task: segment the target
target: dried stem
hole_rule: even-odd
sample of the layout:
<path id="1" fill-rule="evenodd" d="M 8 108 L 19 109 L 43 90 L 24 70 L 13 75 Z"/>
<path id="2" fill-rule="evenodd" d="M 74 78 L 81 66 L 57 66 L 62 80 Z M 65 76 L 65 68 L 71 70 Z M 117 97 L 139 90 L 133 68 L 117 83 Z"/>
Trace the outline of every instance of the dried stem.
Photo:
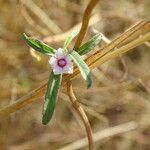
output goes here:
<path id="1" fill-rule="evenodd" d="M 112 59 L 113 58 L 118 57 L 123 54 L 132 49 L 140 45 L 146 41 L 150 40 L 150 33 L 145 34 L 144 36 L 137 38 L 139 39 L 134 40 L 128 44 L 125 45 L 107 54 L 100 59 L 98 60 L 94 60 L 96 61 L 91 64 L 89 64 L 91 67 L 92 68 L 96 67 L 98 64 L 101 64 L 107 61 Z"/>
<path id="2" fill-rule="evenodd" d="M 78 113 L 82 119 L 83 122 L 86 129 L 88 139 L 89 143 L 89 150 L 93 150 L 94 147 L 93 142 L 93 137 L 91 127 L 88 119 L 85 113 L 83 108 L 80 105 L 76 98 L 72 88 L 72 84 L 70 80 L 68 80 L 67 85 L 67 89 L 68 95 L 73 106 Z M 100 0 L 91 0 L 88 5 L 85 11 L 83 16 L 82 25 L 77 39 L 74 47 L 75 49 L 80 47 L 81 44 L 86 33 L 88 26 L 92 11 L 98 2 Z"/>
<path id="3" fill-rule="evenodd" d="M 43 22 L 47 28 L 48 29 L 53 33 L 56 34 L 56 33 L 60 33 L 61 31 L 61 30 L 57 24 L 51 19 L 50 18 L 45 12 L 41 9 L 31 0 L 26 0 L 28 1 L 24 0 L 21 0 L 22 4 L 26 6 L 29 10 L 33 12 L 35 16 L 36 15 L 41 21 L 42 22 Z"/>
<path id="4" fill-rule="evenodd" d="M 91 0 L 88 5 L 85 11 L 83 16 L 82 25 L 79 35 L 77 39 L 74 47 L 75 49 L 80 47 L 81 44 L 86 33 L 88 26 L 88 25 L 91 15 L 93 9 L 99 1 L 100 0 Z"/>
<path id="5" fill-rule="evenodd" d="M 32 103 L 39 98 L 43 96 L 43 93 L 45 93 L 47 86 L 47 84 L 42 85 L 41 87 L 34 90 L 28 94 L 22 97 L 12 104 L 9 105 L 1 109 L 0 110 L 0 118 L 3 117 L 5 117 L 14 112 L 15 112 L 20 109 L 31 103 Z"/>
<path id="6" fill-rule="evenodd" d="M 83 112 L 82 114 L 81 110 L 82 109 L 83 110 L 78 104 L 78 101 L 76 99 L 75 95 L 74 95 L 71 83 L 71 81 L 68 81 L 67 84 L 67 89 L 69 97 L 75 109 L 76 109 L 83 121 L 86 128 L 87 133 L 89 142 L 89 149 L 91 149 L 91 141 L 93 144 L 93 139 L 91 139 L 89 138 L 93 135 L 92 134 L 91 135 L 89 131 L 91 130 L 87 130 L 87 126 L 88 127 L 90 127 L 90 123 L 89 126 L 88 125 L 85 121 L 84 123 L 85 119 L 84 121 L 83 118 L 85 117 L 88 118 L 85 116 L 83 116 Z M 110 57 L 116 56 L 115 57 L 117 56 L 115 55 L 121 56 L 119 55 L 127 51 L 128 50 L 133 48 L 134 46 L 139 44 L 140 45 L 146 40 L 150 39 L 150 33 L 147 33 L 145 36 L 133 41 L 133 42 L 130 43 L 124 46 L 118 50 L 118 49 L 115 51 L 108 54 L 103 57 L 104 59 L 108 59 L 109 61 Z M 78 108 L 81 108 L 81 109 L 80 109 Z M 88 122 L 88 119 L 87 120 Z"/>
<path id="7" fill-rule="evenodd" d="M 91 127 L 88 119 L 85 113 L 83 108 L 82 108 L 80 104 L 77 100 L 74 94 L 71 81 L 68 81 L 67 84 L 67 90 L 69 98 L 73 106 L 81 118 L 83 122 L 86 129 L 88 139 L 89 145 L 89 150 L 93 150 L 93 139 Z"/>
<path id="8" fill-rule="evenodd" d="M 132 121 L 130 122 L 129 122 L 122 124 L 112 127 L 107 128 L 96 132 L 95 134 L 94 132 L 94 142 L 99 142 L 99 141 L 104 139 L 110 137 L 120 134 L 121 134 L 134 130 L 138 127 L 138 124 L 136 122 Z M 85 138 L 81 139 L 77 141 L 73 142 L 75 143 L 68 144 L 68 145 L 61 148 L 58 150 L 72 150 L 83 149 L 83 147 L 87 146 L 88 143 L 87 142 Z"/>
<path id="9" fill-rule="evenodd" d="M 20 11 L 21 9 L 21 14 L 25 19 L 27 22 L 32 28 L 33 29 L 37 31 L 39 33 L 43 35 L 48 35 L 49 33 L 49 31 L 43 27 L 42 27 L 35 22 L 29 14 L 24 5 L 22 3 L 20 4 L 21 8 Z"/>
<path id="10" fill-rule="evenodd" d="M 137 32 L 141 31 L 142 32 L 141 30 L 147 31 L 148 33 L 149 29 L 149 24 L 150 24 L 149 20 L 144 20 L 138 23 L 128 30 L 123 34 L 119 37 L 114 40 L 109 44 L 100 49 L 90 56 L 85 60 L 88 65 L 89 65 L 90 69 L 97 67 L 103 63 L 104 63 L 103 60 L 106 62 L 105 56 L 108 54 L 109 56 L 109 60 L 112 59 L 111 55 L 109 55 L 113 49 L 114 51 L 114 53 L 119 50 L 119 52 L 121 47 L 118 46 L 120 46 L 122 42 L 126 41 L 127 38 L 133 36 L 137 34 Z M 142 37 L 135 39 L 138 41 L 134 42 L 133 41 L 128 44 L 131 44 L 132 46 L 133 47 L 128 47 L 128 46 L 129 45 L 127 44 L 123 46 L 127 46 L 126 48 L 130 48 L 125 51 L 126 52 L 140 45 L 144 42 L 144 43 L 150 39 L 150 37 L 147 35 L 143 35 Z M 78 73 L 79 75 L 79 71 L 76 67 L 72 76 L 71 74 L 71 78 L 75 77 Z M 116 56 L 112 58 L 118 57 L 117 56 L 119 55 L 115 55 Z M 115 47 L 118 47 L 118 49 L 115 49 Z M 68 76 L 68 74 L 66 78 L 67 80 Z M 139 42 L 140 44 L 137 43 Z"/>
<path id="11" fill-rule="evenodd" d="M 66 37 L 68 37 L 70 34 L 71 33 L 76 30 L 80 29 L 80 28 L 82 24 L 82 22 L 77 24 L 67 31 L 62 33 L 51 36 L 49 36 L 45 37 L 41 40 L 47 43 L 57 42 L 64 41 Z M 95 24 L 101 20 L 101 19 L 98 14 L 94 14 L 90 19 L 89 22 L 89 26 L 91 26 Z"/>

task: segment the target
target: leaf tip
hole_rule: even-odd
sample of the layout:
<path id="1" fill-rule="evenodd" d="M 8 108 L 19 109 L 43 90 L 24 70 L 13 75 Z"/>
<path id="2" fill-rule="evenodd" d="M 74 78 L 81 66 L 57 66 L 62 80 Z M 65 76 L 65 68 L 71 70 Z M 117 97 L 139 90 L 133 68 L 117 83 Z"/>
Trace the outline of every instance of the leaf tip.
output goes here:
<path id="1" fill-rule="evenodd" d="M 24 33 L 23 32 L 22 37 L 25 41 L 26 40 L 28 39 L 28 36 Z"/>
<path id="2" fill-rule="evenodd" d="M 47 125 L 49 122 L 49 120 L 44 117 L 42 119 L 42 123 L 43 125 Z"/>
<path id="3" fill-rule="evenodd" d="M 91 87 L 92 86 L 92 82 L 91 75 L 90 72 L 87 77 L 88 84 L 87 85 L 87 89 Z"/>

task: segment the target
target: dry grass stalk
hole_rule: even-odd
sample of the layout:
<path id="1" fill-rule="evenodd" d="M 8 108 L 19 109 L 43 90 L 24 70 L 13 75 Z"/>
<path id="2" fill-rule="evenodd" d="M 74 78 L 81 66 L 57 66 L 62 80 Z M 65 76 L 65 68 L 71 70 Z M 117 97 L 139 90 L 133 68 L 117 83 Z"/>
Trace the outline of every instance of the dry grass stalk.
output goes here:
<path id="1" fill-rule="evenodd" d="M 119 135 L 123 135 L 124 133 L 128 133 L 128 132 L 136 130 L 138 126 L 137 123 L 132 121 L 133 122 L 129 122 L 117 125 L 117 126 L 110 127 L 102 130 L 101 129 L 95 133 L 94 134 L 94 141 L 95 143 L 103 140 L 107 138 L 111 138 L 111 137 Z M 10 149 L 17 150 L 23 149 L 21 148 L 23 147 L 25 149 L 31 149 L 35 143 L 35 140 L 39 143 L 45 144 L 45 143 L 49 142 L 52 137 L 50 137 L 52 136 L 48 133 L 41 136 L 36 137 L 36 139 L 29 141 L 26 142 L 16 146 L 11 146 Z M 87 139 L 85 138 L 81 139 L 79 139 L 79 140 L 70 144 L 66 145 L 64 147 L 57 149 L 60 150 L 73 150 L 82 149 L 88 145 Z"/>
<path id="2" fill-rule="evenodd" d="M 150 21 L 148 20 L 143 20 L 136 24 L 131 28 L 129 29 L 124 33 L 116 39 L 114 40 L 110 43 L 102 48 L 103 49 L 98 50 L 93 54 L 87 58 L 86 57 L 86 62 L 89 66 L 92 69 L 97 67 L 103 63 L 107 61 L 108 61 L 108 58 L 106 61 L 105 58 L 108 57 L 108 56 L 104 56 L 107 54 L 109 55 L 109 61 L 110 60 L 113 58 L 118 56 L 118 55 L 111 57 L 111 54 L 109 54 L 113 49 L 114 51 L 115 55 L 117 50 L 118 51 L 120 52 L 120 50 L 119 50 L 121 47 L 118 46 L 122 44 L 121 43 L 126 41 L 127 39 L 128 41 L 128 37 L 136 35 L 139 30 L 142 30 L 143 32 L 149 31 L 150 27 Z M 141 42 L 144 43 L 144 41 L 142 40 L 148 41 L 150 38 L 148 34 L 145 39 L 145 35 L 142 36 L 143 39 L 139 38 L 137 40 L 139 41 L 136 42 L 130 42 L 129 44 L 133 47 L 127 46 L 127 48 L 134 48 L 138 46 L 139 46 L 138 42 L 140 42 L 140 44 L 141 46 Z M 79 74 L 79 69 L 78 71 L 77 67 L 76 67 L 73 75 L 69 76 L 67 74 L 66 80 L 68 77 L 73 78 L 77 75 Z M 126 49 L 125 52 L 126 52 L 132 49 Z M 119 47 L 118 49 L 115 49 L 115 47 Z M 126 45 L 128 45 L 127 43 Z M 122 51 L 121 53 L 123 53 Z M 143 30 L 144 28 L 144 31 Z"/>
<path id="3" fill-rule="evenodd" d="M 50 36 L 43 38 L 43 41 L 49 43 L 53 42 L 57 42 L 64 41 L 67 36 L 75 30 L 77 30 L 81 27 L 82 23 L 80 23 L 76 25 L 67 31 L 60 34 L 55 34 L 57 35 Z M 100 21 L 100 18 L 98 14 L 96 14 L 92 16 L 89 21 L 89 26 L 91 26 L 95 24 Z"/>
<path id="4" fill-rule="evenodd" d="M 24 5 L 38 17 L 45 25 L 52 33 L 57 34 L 55 33 L 60 33 L 61 31 L 61 30 L 56 23 L 52 20 L 51 20 L 49 16 L 47 16 L 47 14 L 41 9 L 31 0 L 25 1 L 27 0 L 21 0 L 22 4 Z"/>
<path id="5" fill-rule="evenodd" d="M 102 140 L 103 139 L 114 136 L 116 135 L 125 133 L 136 129 L 138 125 L 136 124 L 138 123 L 133 122 L 130 122 L 122 124 L 112 127 L 102 130 L 99 131 L 93 134 L 94 140 L 94 142 L 97 142 Z M 58 150 L 74 150 L 81 149 L 86 146 L 87 146 L 88 143 L 87 142 L 86 138 L 82 138 L 84 139 L 81 139 L 75 142 L 61 148 Z"/>
<path id="6" fill-rule="evenodd" d="M 48 35 L 49 33 L 50 32 L 46 29 L 37 24 L 32 18 L 29 14 L 25 7 L 23 6 L 25 5 L 21 5 L 21 13 L 22 15 L 30 26 L 39 33 L 43 35 Z"/>

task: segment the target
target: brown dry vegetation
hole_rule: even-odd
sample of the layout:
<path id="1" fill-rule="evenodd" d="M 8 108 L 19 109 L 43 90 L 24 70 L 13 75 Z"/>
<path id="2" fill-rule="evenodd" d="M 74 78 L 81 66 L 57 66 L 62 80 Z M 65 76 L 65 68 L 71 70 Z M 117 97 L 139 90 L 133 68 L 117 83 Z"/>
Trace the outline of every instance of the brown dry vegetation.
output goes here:
<path id="1" fill-rule="evenodd" d="M 150 63 L 150 53 L 149 49 L 150 43 L 147 41 L 126 54 L 107 62 L 103 61 L 98 63 L 104 65 L 91 65 L 87 58 L 88 64 L 92 67 L 93 85 L 92 89 L 86 89 L 86 84 L 79 75 L 73 80 L 73 84 L 76 95 L 86 112 L 91 124 L 94 134 L 95 150 L 148 150 L 150 146 Z M 0 0 L 0 92 L 0 107 L 3 108 L 16 102 L 17 99 L 29 93 L 34 89 L 44 84 L 47 80 L 51 71 L 47 61 L 49 58 L 34 52 L 30 50 L 21 38 L 21 34 L 25 32 L 29 35 L 36 37 L 46 42 L 56 48 L 61 47 L 65 38 L 73 27 L 80 23 L 82 19 L 83 13 L 88 3 L 86 0 L 42 0 L 34 0 L 34 4 L 31 0 L 24 0 L 20 1 L 14 0 Z M 66 93 L 64 85 L 59 94 L 59 98 L 53 119 L 47 126 L 43 126 L 41 122 L 43 101 L 43 97 L 38 96 L 38 100 L 34 103 L 27 105 L 23 108 L 9 115 L 0 117 L 0 150 L 55 150 L 59 149 L 64 150 L 77 150 L 77 147 L 82 150 L 87 149 L 87 141 L 85 141 L 85 131 L 82 122 L 68 101 L 68 97 Z M 121 35 L 127 29 L 132 25 L 141 20 L 149 17 L 150 4 L 149 0 L 101 0 L 94 10 L 92 20 L 84 41 L 93 35 L 93 29 L 103 33 L 110 41 Z M 139 30 L 135 39 L 149 32 L 149 21 L 147 21 L 148 27 L 143 31 Z M 131 36 L 126 41 L 117 45 L 117 49 L 124 45 L 128 42 L 134 40 Z M 98 50 L 107 44 L 104 41 L 95 49 Z M 94 56 L 99 58 L 101 53 Z M 71 147 L 64 147 L 72 143 Z M 73 42 L 70 48 L 74 46 Z"/>

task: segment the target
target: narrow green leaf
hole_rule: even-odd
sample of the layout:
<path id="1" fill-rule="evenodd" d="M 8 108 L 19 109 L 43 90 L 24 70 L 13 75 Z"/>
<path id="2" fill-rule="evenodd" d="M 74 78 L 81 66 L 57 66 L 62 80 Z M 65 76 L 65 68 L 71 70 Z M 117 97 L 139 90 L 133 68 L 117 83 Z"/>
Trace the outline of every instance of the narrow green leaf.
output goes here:
<path id="1" fill-rule="evenodd" d="M 87 53 L 93 49 L 96 45 L 98 45 L 102 38 L 102 35 L 99 33 L 97 34 L 90 39 L 89 41 L 84 44 L 79 48 L 76 50 L 80 55 L 83 55 Z"/>
<path id="2" fill-rule="evenodd" d="M 88 66 L 84 61 L 80 55 L 75 51 L 72 51 L 69 55 L 74 61 L 79 68 L 79 69 L 81 73 L 81 74 L 86 81 L 87 79 L 88 85 L 87 84 L 88 89 L 90 86 L 91 88 L 92 82 L 90 74 L 90 70 Z"/>
<path id="3" fill-rule="evenodd" d="M 36 39 L 29 38 L 24 32 L 23 37 L 23 38 L 29 46 L 30 46 L 35 50 L 42 53 L 43 54 L 51 55 L 55 53 L 54 52 L 55 49 L 50 47 L 44 43 Z"/>
<path id="4" fill-rule="evenodd" d="M 70 44 L 73 39 L 74 37 L 75 39 L 75 35 L 76 37 L 79 32 L 79 30 L 76 30 L 72 32 L 66 39 L 64 43 L 64 47 L 63 45 L 64 50 L 67 50 L 68 45 Z"/>
<path id="5" fill-rule="evenodd" d="M 47 91 L 45 97 L 45 101 L 43 109 L 43 114 L 42 123 L 45 125 L 49 122 L 52 117 L 55 107 L 56 103 L 57 96 L 61 81 L 62 77 L 62 75 L 61 74 L 57 75 L 54 74 L 52 70 L 48 83 L 48 86 Z"/>

